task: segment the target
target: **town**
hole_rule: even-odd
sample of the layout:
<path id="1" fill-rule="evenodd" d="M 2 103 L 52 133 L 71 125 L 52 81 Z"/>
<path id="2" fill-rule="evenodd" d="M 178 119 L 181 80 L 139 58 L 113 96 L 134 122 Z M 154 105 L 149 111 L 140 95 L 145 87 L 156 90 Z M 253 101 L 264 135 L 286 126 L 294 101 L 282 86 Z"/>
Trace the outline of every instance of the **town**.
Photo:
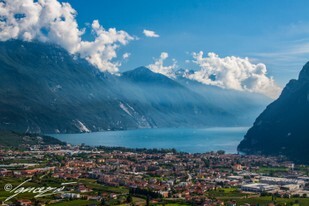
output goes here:
<path id="1" fill-rule="evenodd" d="M 137 149 L 102 147 L 92 147 L 84 145 L 26 145 L 24 150 L 0 147 L 0 180 L 1 185 L 0 198 L 2 205 L 171 205 L 226 205 L 230 206 L 243 205 L 247 206 L 254 205 L 309 205 L 309 167 L 304 165 L 298 165 L 288 161 L 283 157 L 269 157 L 253 155 L 226 154 L 222 151 L 193 154 L 180 152 L 170 149 Z M 14 188 L 28 178 L 32 179 L 25 185 L 39 187 L 58 186 L 63 183 L 70 182 L 76 183 L 67 185 L 63 193 L 37 198 L 31 193 L 22 193 L 9 200 L 5 201 L 11 194 L 5 187 L 9 182 Z"/>

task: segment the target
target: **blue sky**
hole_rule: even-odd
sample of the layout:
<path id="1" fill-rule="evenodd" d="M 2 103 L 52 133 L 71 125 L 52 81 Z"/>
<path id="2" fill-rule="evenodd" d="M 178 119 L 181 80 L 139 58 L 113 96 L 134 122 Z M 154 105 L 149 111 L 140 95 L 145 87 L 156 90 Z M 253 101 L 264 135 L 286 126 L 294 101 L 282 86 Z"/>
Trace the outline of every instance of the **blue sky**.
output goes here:
<path id="1" fill-rule="evenodd" d="M 217 53 L 220 57 L 231 56 L 249 57 L 254 62 L 261 62 L 266 64 L 269 74 L 273 76 L 279 85 L 283 86 L 289 79 L 296 78 L 300 69 L 309 58 L 309 49 L 304 48 L 309 40 L 309 2 L 299 0 L 295 1 L 279 0 L 266 1 L 258 0 L 243 1 L 229 0 L 224 1 L 174 0 L 165 1 L 161 0 L 143 1 L 139 0 L 131 1 L 107 0 L 67 0 L 78 12 L 77 19 L 81 27 L 94 19 L 98 19 L 104 28 L 114 27 L 126 31 L 131 35 L 139 37 L 139 41 L 132 41 L 126 47 L 121 47 L 119 52 L 127 52 L 131 53 L 130 59 L 122 64 L 121 69 L 126 70 L 142 65 L 148 65 L 153 61 L 153 57 L 158 57 L 162 51 L 168 52 L 170 57 L 176 59 L 179 67 L 189 68 L 195 66 L 185 63 L 185 59 L 191 59 L 191 53 L 200 51 Z M 152 30 L 159 34 L 160 38 L 147 38 L 142 34 L 143 29 Z"/>

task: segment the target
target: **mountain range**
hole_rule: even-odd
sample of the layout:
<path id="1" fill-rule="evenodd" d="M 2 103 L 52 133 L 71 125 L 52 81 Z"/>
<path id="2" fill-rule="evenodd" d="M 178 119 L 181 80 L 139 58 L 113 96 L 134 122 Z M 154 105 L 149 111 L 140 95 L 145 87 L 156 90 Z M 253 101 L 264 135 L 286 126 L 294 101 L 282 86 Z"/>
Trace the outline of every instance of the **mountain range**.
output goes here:
<path id="1" fill-rule="evenodd" d="M 253 126 L 249 130 L 245 136 L 243 141 L 239 144 L 238 149 L 240 151 L 249 154 L 283 155 L 296 162 L 309 164 L 309 86 L 309 61 L 302 69 L 297 80 L 292 80 L 287 84 L 279 98 L 269 105 L 266 109 L 256 120 Z"/>
<path id="2" fill-rule="evenodd" d="M 176 78 L 169 78 L 161 74 L 153 72 L 145 67 L 141 67 L 115 75 L 103 72 L 91 65 L 85 60 L 70 54 L 61 47 L 45 43 L 14 40 L 0 43 L 0 129 L 31 133 L 68 133 L 113 130 L 121 130 L 141 128 L 172 127 L 198 127 L 221 126 L 248 126 L 271 100 L 262 95 L 246 92 L 241 92 L 205 85 L 184 77 L 183 69 L 176 72 Z"/>

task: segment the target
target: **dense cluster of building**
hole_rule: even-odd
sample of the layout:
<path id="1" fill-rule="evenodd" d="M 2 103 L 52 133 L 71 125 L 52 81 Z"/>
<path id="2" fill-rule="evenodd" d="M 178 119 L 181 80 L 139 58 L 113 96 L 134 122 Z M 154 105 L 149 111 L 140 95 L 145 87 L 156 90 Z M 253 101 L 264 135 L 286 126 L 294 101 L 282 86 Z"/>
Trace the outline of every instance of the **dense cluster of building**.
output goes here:
<path id="1" fill-rule="evenodd" d="M 83 178 L 95 179 L 99 184 L 115 187 L 127 187 L 133 195 L 137 192 L 149 191 L 153 194 L 158 194 L 153 199 L 181 200 L 187 202 L 194 202 L 209 205 L 223 202 L 214 198 L 207 192 L 225 188 L 234 188 L 250 197 L 250 195 L 275 194 L 283 197 L 297 195 L 303 197 L 309 197 L 308 185 L 309 179 L 303 171 L 295 171 L 293 163 L 273 157 L 253 156 L 246 156 L 234 154 L 225 154 L 221 152 L 212 152 L 200 154 L 195 154 L 161 151 L 140 151 L 116 149 L 101 149 L 84 146 L 48 146 L 29 147 L 29 151 L 23 151 L 0 149 L 0 177 L 31 177 L 36 174 L 49 172 L 53 178 L 62 179 L 63 181 L 76 180 Z M 88 188 L 84 185 L 79 185 L 75 190 L 60 197 L 63 198 L 81 198 L 81 194 L 91 192 L 91 188 Z M 260 172 L 260 167 L 286 168 L 285 172 L 277 173 L 275 177 Z M 108 194 L 90 195 L 86 197 L 101 201 L 106 195 L 110 198 L 117 198 L 117 194 L 112 193 Z"/>

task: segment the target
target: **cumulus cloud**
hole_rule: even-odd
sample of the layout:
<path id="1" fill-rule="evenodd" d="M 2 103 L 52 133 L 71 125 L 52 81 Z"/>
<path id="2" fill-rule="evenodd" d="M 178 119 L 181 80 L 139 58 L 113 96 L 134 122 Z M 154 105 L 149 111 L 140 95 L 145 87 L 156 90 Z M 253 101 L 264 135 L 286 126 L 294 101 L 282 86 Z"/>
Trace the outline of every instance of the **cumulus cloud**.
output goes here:
<path id="1" fill-rule="evenodd" d="M 86 59 L 92 64 L 98 67 L 100 70 L 114 73 L 118 72 L 119 63 L 111 61 L 117 57 L 116 49 L 121 45 L 126 45 L 129 41 L 134 39 L 126 31 L 117 31 L 115 28 L 105 29 L 101 26 L 98 20 L 94 20 L 91 25 L 91 32 L 94 38 L 94 41 L 84 41 L 82 38 L 86 30 L 84 29 L 80 29 L 76 20 L 77 12 L 73 9 L 69 3 L 61 3 L 57 0 L 40 0 L 36 1 L 32 0 L 0 0 L 0 41 L 4 41 L 12 39 L 20 39 L 26 41 L 38 40 L 38 41 L 54 43 L 60 45 L 72 54 L 76 54 Z"/>
<path id="2" fill-rule="evenodd" d="M 267 69 L 265 65 L 261 63 L 257 64 L 252 64 L 248 58 L 243 58 L 232 56 L 221 58 L 215 53 L 208 53 L 208 57 L 203 57 L 203 53 L 202 51 L 198 53 L 193 53 L 194 63 L 198 65 L 200 69 L 187 77 L 208 85 L 214 85 L 223 88 L 260 93 L 272 98 L 276 98 L 281 93 L 281 89 L 275 82 L 273 78 L 267 76 Z"/>
<path id="3" fill-rule="evenodd" d="M 124 53 L 122 56 L 123 59 L 125 60 L 129 58 L 131 54 L 132 53 Z"/>
<path id="4" fill-rule="evenodd" d="M 168 57 L 168 53 L 163 51 L 158 59 L 153 59 L 156 61 L 152 64 L 148 65 L 148 68 L 153 71 L 153 72 L 162 74 L 170 78 L 175 78 L 175 74 L 174 69 L 177 68 L 177 63 L 175 59 L 172 59 L 172 65 L 166 66 L 164 66 L 164 62 Z"/>
<path id="5" fill-rule="evenodd" d="M 148 30 L 144 29 L 143 32 L 146 37 L 150 37 L 155 38 L 161 37 L 159 35 L 155 33 L 155 31 Z"/>

